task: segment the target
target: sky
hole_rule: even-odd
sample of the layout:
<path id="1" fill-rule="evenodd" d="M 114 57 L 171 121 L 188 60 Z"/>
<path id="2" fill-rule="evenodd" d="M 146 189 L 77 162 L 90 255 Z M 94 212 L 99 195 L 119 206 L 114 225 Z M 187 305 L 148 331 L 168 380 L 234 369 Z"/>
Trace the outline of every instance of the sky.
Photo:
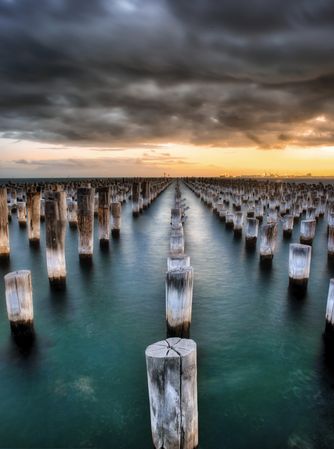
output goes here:
<path id="1" fill-rule="evenodd" d="M 0 177 L 89 176 L 189 176 L 247 175 L 269 173 L 292 175 L 334 176 L 334 0 L 0 0 Z"/>

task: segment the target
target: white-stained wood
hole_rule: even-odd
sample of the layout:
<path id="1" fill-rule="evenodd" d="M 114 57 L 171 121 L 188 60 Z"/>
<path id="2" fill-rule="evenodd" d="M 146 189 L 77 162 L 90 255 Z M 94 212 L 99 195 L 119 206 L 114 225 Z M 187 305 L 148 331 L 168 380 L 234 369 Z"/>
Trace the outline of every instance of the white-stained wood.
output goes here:
<path id="1" fill-rule="evenodd" d="M 193 269 L 190 267 L 175 268 L 167 272 L 166 279 L 166 315 L 167 333 L 168 337 L 176 337 L 189 338 L 192 310 L 193 288 Z"/>
<path id="2" fill-rule="evenodd" d="M 62 191 L 57 191 L 49 194 L 48 195 L 45 202 L 45 221 L 46 243 L 46 256 L 48 276 L 50 282 L 54 284 L 64 284 L 66 279 L 65 241 L 66 231 L 66 192 Z"/>
<path id="3" fill-rule="evenodd" d="M 4 187 L 0 187 L 0 257 L 5 257 L 5 258 L 9 257 L 10 253 L 9 231 L 8 222 L 8 216 L 7 193 L 7 189 Z"/>
<path id="4" fill-rule="evenodd" d="M 155 449 L 195 449 L 198 445 L 198 417 L 197 394 L 197 358 L 196 343 L 192 340 L 176 338 L 170 338 L 148 346 L 145 352 L 146 360 L 150 409 L 152 438 Z"/>
<path id="5" fill-rule="evenodd" d="M 121 226 L 121 210 L 122 210 L 120 202 L 112 202 L 111 206 L 112 222 L 112 236 L 117 238 L 120 234 Z"/>
<path id="6" fill-rule="evenodd" d="M 29 190 L 27 193 L 27 224 L 28 238 L 31 243 L 39 243 L 40 239 L 40 215 L 41 207 L 40 203 L 41 195 L 40 191 L 36 190 Z"/>
<path id="7" fill-rule="evenodd" d="M 98 189 L 98 233 L 100 244 L 104 245 L 108 245 L 110 237 L 110 200 L 111 196 L 109 187 L 103 187 Z"/>
<path id="8" fill-rule="evenodd" d="M 94 229 L 94 204 L 95 188 L 79 188 L 77 192 L 78 210 L 78 249 L 80 258 L 91 258 L 93 254 L 93 246 L 94 241 L 93 237 Z"/>
<path id="9" fill-rule="evenodd" d="M 31 272 L 28 270 L 21 270 L 9 273 L 4 277 L 5 285 L 6 304 L 8 317 L 12 331 L 16 335 L 28 336 L 32 331 L 33 323 L 33 304 L 32 291 Z"/>

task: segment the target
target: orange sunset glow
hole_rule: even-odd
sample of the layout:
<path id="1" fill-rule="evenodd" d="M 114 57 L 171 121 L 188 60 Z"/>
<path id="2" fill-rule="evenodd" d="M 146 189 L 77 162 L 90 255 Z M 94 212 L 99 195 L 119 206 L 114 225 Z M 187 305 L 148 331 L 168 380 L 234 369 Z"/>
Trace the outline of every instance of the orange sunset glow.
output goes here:
<path id="1" fill-rule="evenodd" d="M 304 176 L 308 174 L 318 177 L 329 177 L 334 175 L 334 147 L 315 147 L 311 148 L 289 147 L 282 149 L 265 150 L 254 147 L 244 147 L 226 148 L 170 143 L 154 145 L 144 145 L 140 147 L 110 148 L 103 147 L 99 148 L 63 146 L 56 146 L 50 149 L 44 144 L 26 141 L 17 142 L 5 139 L 0 167 L 0 173 L 2 177 L 39 177 L 48 176 L 52 177 L 89 176 L 160 176 L 165 173 L 171 176 L 254 176 L 272 175 L 285 176 Z M 14 152 L 16 159 L 11 159 Z"/>

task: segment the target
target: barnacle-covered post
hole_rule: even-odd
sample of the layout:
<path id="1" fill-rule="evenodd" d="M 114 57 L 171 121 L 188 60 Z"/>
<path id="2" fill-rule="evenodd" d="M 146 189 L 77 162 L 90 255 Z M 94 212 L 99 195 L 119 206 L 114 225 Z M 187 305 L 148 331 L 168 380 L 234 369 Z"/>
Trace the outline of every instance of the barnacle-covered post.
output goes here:
<path id="1" fill-rule="evenodd" d="M 66 224 L 66 192 L 62 191 L 58 191 L 56 192 L 51 192 L 46 195 L 45 206 L 45 222 L 46 244 L 46 254 L 47 268 L 49 281 L 51 285 L 62 286 L 66 283 L 66 271 L 65 248 Z"/>
<path id="2" fill-rule="evenodd" d="M 246 230 L 245 237 L 246 247 L 250 248 L 254 248 L 256 245 L 258 234 L 259 223 L 258 219 L 251 217 L 250 218 L 246 218 Z"/>
<path id="3" fill-rule="evenodd" d="M 147 347 L 145 352 L 147 372 L 152 438 L 155 449 L 195 449 L 198 445 L 198 417 L 197 394 L 197 358 L 196 343 L 191 339 L 170 338 L 151 345 Z"/>
<path id="4" fill-rule="evenodd" d="M 302 291 L 306 290 L 309 277 L 310 273 L 311 257 L 312 247 L 308 245 L 301 244 L 295 243 L 297 244 L 290 244 L 289 249 L 289 284 L 293 289 Z"/>
<path id="5" fill-rule="evenodd" d="M 95 188 L 78 188 L 77 194 L 78 208 L 78 245 L 79 257 L 83 259 L 88 258 L 88 259 L 92 258 L 93 254 L 93 242 L 94 220 L 94 202 Z"/>
<path id="6" fill-rule="evenodd" d="M 301 221 L 300 232 L 300 243 L 304 244 L 311 245 L 315 236 L 316 226 L 316 221 L 315 219 L 311 219 L 309 220 L 303 220 Z"/>
<path id="7" fill-rule="evenodd" d="M 324 336 L 326 340 L 327 340 L 333 344 L 334 342 L 334 279 L 330 279 L 328 294 L 327 300 L 326 313 L 326 324 Z"/>
<path id="8" fill-rule="evenodd" d="M 10 325 L 13 336 L 21 340 L 29 340 L 33 335 L 33 306 L 32 291 L 31 272 L 28 270 L 21 270 L 6 274 L 4 278 L 5 284 L 5 289 L 7 312 Z"/>
<path id="9" fill-rule="evenodd" d="M 260 260 L 264 262 L 266 261 L 270 262 L 273 258 L 277 240 L 277 223 L 266 224 L 261 226 L 260 247 Z"/>
<path id="10" fill-rule="evenodd" d="M 283 237 L 287 238 L 291 237 L 293 230 L 294 223 L 294 219 L 293 215 L 285 215 L 283 219 Z"/>
<path id="11" fill-rule="evenodd" d="M 110 237 L 110 187 L 102 187 L 98 189 L 98 234 L 101 247 L 102 246 L 108 246 Z"/>
<path id="12" fill-rule="evenodd" d="M 28 239 L 31 244 L 39 244 L 40 240 L 40 215 L 41 207 L 40 202 L 41 194 L 39 189 L 29 189 L 27 192 L 27 223 Z"/>
<path id="13" fill-rule="evenodd" d="M 111 212 L 113 220 L 112 223 L 112 236 L 117 238 L 120 234 L 121 224 L 121 209 L 122 211 L 121 203 L 116 201 L 111 203 Z"/>
<path id="14" fill-rule="evenodd" d="M 134 217 L 138 217 L 140 212 L 140 183 L 138 182 L 134 182 L 132 186 L 132 213 Z"/>
<path id="15" fill-rule="evenodd" d="M 8 214 L 7 195 L 7 191 L 6 187 L 0 187 L 0 258 L 8 258 L 10 254 L 9 229 L 8 224 Z"/>
<path id="16" fill-rule="evenodd" d="M 26 203 L 23 201 L 18 201 L 17 204 L 17 215 L 18 223 L 20 227 L 26 227 L 27 221 L 27 216 Z"/>
<path id="17" fill-rule="evenodd" d="M 167 334 L 168 337 L 172 337 L 189 338 L 189 333 L 191 321 L 193 290 L 193 269 L 190 267 L 178 267 L 168 271 L 166 278 L 166 312 Z"/>

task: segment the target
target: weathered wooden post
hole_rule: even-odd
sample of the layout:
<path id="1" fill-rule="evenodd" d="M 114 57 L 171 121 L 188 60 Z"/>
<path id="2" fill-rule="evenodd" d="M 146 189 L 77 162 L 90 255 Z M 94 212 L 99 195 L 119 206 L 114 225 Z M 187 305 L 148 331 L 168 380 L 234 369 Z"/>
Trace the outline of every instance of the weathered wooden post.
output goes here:
<path id="1" fill-rule="evenodd" d="M 182 227 L 182 212 L 181 208 L 172 208 L 171 211 L 171 223 L 172 229 L 181 229 Z"/>
<path id="2" fill-rule="evenodd" d="M 146 360 L 150 408 L 151 426 L 153 444 L 156 449 L 195 449 L 198 445 L 198 417 L 197 394 L 197 357 L 196 344 L 193 340 L 176 338 L 172 338 L 155 343 L 147 347 L 145 352 Z"/>
<path id="3" fill-rule="evenodd" d="M 151 191 L 151 186 L 149 181 L 144 181 L 142 185 L 143 195 L 143 208 L 146 209 L 149 207 L 151 200 L 151 196 L 150 189 Z"/>
<path id="4" fill-rule="evenodd" d="M 293 230 L 294 223 L 294 219 L 293 215 L 285 215 L 283 221 L 283 237 L 287 238 L 291 237 Z"/>
<path id="5" fill-rule="evenodd" d="M 294 217 L 294 222 L 297 223 L 299 222 L 299 220 L 301 213 L 301 207 L 298 203 L 294 203 L 292 210 L 292 213 Z"/>
<path id="6" fill-rule="evenodd" d="M 8 258 L 10 254 L 9 229 L 8 224 L 8 214 L 7 193 L 7 189 L 4 187 L 0 187 L 0 258 Z"/>
<path id="7" fill-rule="evenodd" d="M 14 214 L 17 210 L 17 191 L 14 189 L 12 189 L 10 193 L 11 201 L 10 200 L 11 208 L 11 209 Z"/>
<path id="8" fill-rule="evenodd" d="M 334 212 L 328 212 L 327 221 L 328 228 L 330 228 L 330 227 L 334 228 Z"/>
<path id="9" fill-rule="evenodd" d="M 144 208 L 143 207 L 143 198 L 140 194 L 139 201 L 139 212 L 142 213 Z"/>
<path id="10" fill-rule="evenodd" d="M 102 187 L 98 189 L 98 231 L 100 246 L 106 247 L 109 245 L 110 233 L 110 187 Z"/>
<path id="11" fill-rule="evenodd" d="M 78 224 L 77 209 L 77 202 L 70 198 L 70 199 L 67 200 L 67 217 L 70 228 L 76 229 Z"/>
<path id="12" fill-rule="evenodd" d="M 45 221 L 45 198 L 41 198 L 40 201 L 40 221 L 43 222 Z"/>
<path id="13" fill-rule="evenodd" d="M 260 249 L 260 260 L 263 262 L 271 262 L 273 258 L 277 240 L 277 223 L 271 223 L 267 224 L 261 226 Z"/>
<path id="14" fill-rule="evenodd" d="M 168 271 L 181 269 L 190 267 L 190 257 L 184 254 L 176 254 L 174 255 L 170 255 L 167 259 L 167 269 Z"/>
<path id="15" fill-rule="evenodd" d="M 333 344 L 334 342 L 334 279 L 330 279 L 328 294 L 327 300 L 326 313 L 326 324 L 324 336 L 326 340 Z"/>
<path id="16" fill-rule="evenodd" d="M 140 183 L 136 182 L 134 182 L 132 186 L 132 213 L 134 217 L 138 217 L 140 212 Z"/>
<path id="17" fill-rule="evenodd" d="M 93 255 L 93 248 L 94 216 L 94 202 L 95 188 L 79 188 L 77 192 L 78 206 L 78 243 L 79 257 L 83 259 L 91 259 Z"/>
<path id="18" fill-rule="evenodd" d="M 267 223 L 269 224 L 278 222 L 278 212 L 276 208 L 273 208 L 269 209 L 267 217 Z"/>
<path id="19" fill-rule="evenodd" d="M 289 249 L 289 286 L 294 290 L 302 292 L 306 290 L 310 273 L 311 256 L 312 246 L 300 244 L 290 244 Z"/>
<path id="20" fill-rule="evenodd" d="M 227 221 L 226 220 L 226 217 L 227 211 L 224 205 L 219 209 L 218 215 L 219 213 L 219 219 L 223 222 Z"/>
<path id="21" fill-rule="evenodd" d="M 172 337 L 189 338 L 189 333 L 191 321 L 193 290 L 193 271 L 192 267 L 185 267 L 181 268 L 175 268 L 167 272 L 166 281 L 166 312 L 167 334 L 168 337 Z"/>
<path id="22" fill-rule="evenodd" d="M 99 195 L 97 191 L 94 196 L 94 216 L 97 217 L 98 217 L 99 203 Z"/>
<path id="23" fill-rule="evenodd" d="M 312 219 L 308 220 L 303 220 L 301 221 L 300 232 L 300 243 L 304 244 L 311 245 L 313 240 L 315 236 L 316 226 L 316 221 L 315 219 Z"/>
<path id="24" fill-rule="evenodd" d="M 173 254 L 183 254 L 184 252 L 184 238 L 183 229 L 182 227 L 179 229 L 173 229 L 171 230 L 170 239 L 170 253 Z"/>
<path id="25" fill-rule="evenodd" d="M 255 207 L 255 216 L 259 221 L 259 223 L 262 223 L 264 214 L 264 210 L 263 205 L 262 203 L 257 203 Z"/>
<path id="26" fill-rule="evenodd" d="M 116 238 L 119 237 L 120 233 L 121 225 L 121 210 L 122 210 L 120 202 L 112 202 L 111 207 L 111 212 L 113 220 L 112 225 L 112 236 Z"/>
<path id="27" fill-rule="evenodd" d="M 27 224 L 28 238 L 30 243 L 33 244 L 38 245 L 40 241 L 40 199 L 41 195 L 39 190 L 34 190 L 30 189 L 27 193 Z"/>
<path id="28" fill-rule="evenodd" d="M 66 192 L 62 191 L 48 193 L 45 202 L 45 220 L 46 250 L 46 256 L 48 276 L 50 284 L 61 287 L 65 285 L 66 281 L 65 239 L 66 233 Z"/>
<path id="29" fill-rule="evenodd" d="M 20 227 L 26 227 L 27 222 L 27 218 L 26 203 L 23 201 L 18 201 L 17 204 L 17 213 L 18 223 Z"/>
<path id="30" fill-rule="evenodd" d="M 23 342 L 25 339 L 29 340 L 33 335 L 33 304 L 32 293 L 31 272 L 28 270 L 22 270 L 9 273 L 4 276 L 7 312 L 10 325 L 13 336 L 17 338 Z"/>
<path id="31" fill-rule="evenodd" d="M 332 259 L 333 257 L 334 259 L 334 229 L 333 227 L 329 227 L 328 230 L 328 257 Z"/>
<path id="32" fill-rule="evenodd" d="M 239 237 L 241 237 L 242 233 L 243 219 L 243 213 L 242 211 L 238 211 L 234 213 L 233 222 L 233 226 L 234 236 Z"/>
<path id="33" fill-rule="evenodd" d="M 233 229 L 234 223 L 234 213 L 229 211 L 229 212 L 226 213 L 225 220 L 225 227 L 228 229 Z"/>
<path id="34" fill-rule="evenodd" d="M 312 206 L 308 206 L 310 207 L 307 207 L 306 212 L 306 219 L 309 220 L 315 220 L 316 218 L 316 207 Z"/>
<path id="35" fill-rule="evenodd" d="M 258 234 L 259 223 L 258 219 L 251 217 L 246 219 L 246 232 L 245 237 L 246 247 L 250 248 L 254 248 L 256 245 Z"/>

